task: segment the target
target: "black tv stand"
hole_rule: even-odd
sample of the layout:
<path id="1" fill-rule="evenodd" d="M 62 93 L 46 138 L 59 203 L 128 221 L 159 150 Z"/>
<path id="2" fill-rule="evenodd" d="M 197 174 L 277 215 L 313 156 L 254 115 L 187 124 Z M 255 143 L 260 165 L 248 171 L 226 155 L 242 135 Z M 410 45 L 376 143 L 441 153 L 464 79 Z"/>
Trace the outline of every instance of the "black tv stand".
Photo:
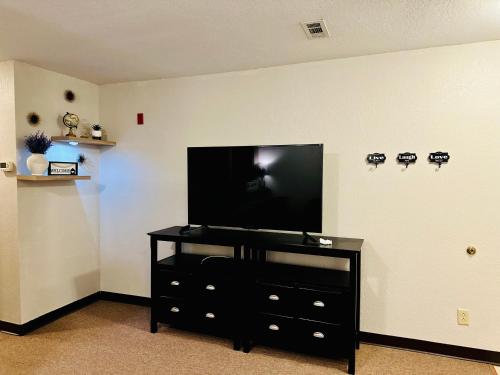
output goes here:
<path id="1" fill-rule="evenodd" d="M 212 228 L 208 230 L 192 230 L 180 234 L 182 228 L 178 226 L 149 233 L 151 248 L 151 333 L 157 332 L 158 323 L 232 338 L 234 349 L 249 353 L 253 346 L 262 344 L 333 357 L 348 358 L 348 373 L 355 374 L 355 351 L 359 347 L 361 247 L 364 240 L 321 236 L 334 244 L 327 246 L 311 242 L 304 242 L 304 236 L 297 234 Z M 269 251 L 349 259 L 349 271 L 284 264 L 269 261 L 267 255 Z M 183 243 L 226 246 L 233 248 L 234 258 L 216 257 L 182 252 Z M 158 241 L 175 242 L 175 254 L 158 261 Z"/>
<path id="2" fill-rule="evenodd" d="M 303 238 L 303 243 L 305 244 L 309 242 L 317 244 L 318 242 L 318 240 L 314 237 L 308 234 L 308 233 L 304 231 L 302 232 Z"/>

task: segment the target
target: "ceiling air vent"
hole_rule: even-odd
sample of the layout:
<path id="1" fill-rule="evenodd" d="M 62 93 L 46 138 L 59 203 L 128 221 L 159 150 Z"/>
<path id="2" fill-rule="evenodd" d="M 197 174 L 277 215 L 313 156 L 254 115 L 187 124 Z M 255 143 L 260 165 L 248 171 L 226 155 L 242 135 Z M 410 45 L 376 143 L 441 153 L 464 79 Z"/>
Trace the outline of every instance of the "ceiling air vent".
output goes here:
<path id="1" fill-rule="evenodd" d="M 330 36 L 324 20 L 320 20 L 308 22 L 304 22 L 303 21 L 302 26 L 306 34 L 309 39 L 322 38 L 327 38 Z"/>

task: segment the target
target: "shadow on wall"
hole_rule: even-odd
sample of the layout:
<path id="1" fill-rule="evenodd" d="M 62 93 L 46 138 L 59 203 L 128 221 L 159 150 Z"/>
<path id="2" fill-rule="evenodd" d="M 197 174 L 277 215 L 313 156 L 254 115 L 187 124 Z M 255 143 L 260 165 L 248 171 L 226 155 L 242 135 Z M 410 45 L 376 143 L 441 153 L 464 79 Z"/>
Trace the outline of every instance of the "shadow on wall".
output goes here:
<path id="1" fill-rule="evenodd" d="M 336 235 L 338 232 L 338 216 L 339 174 L 339 168 L 340 162 L 338 154 L 328 153 L 324 153 L 323 168 L 323 233 L 330 235 Z"/>
<path id="2" fill-rule="evenodd" d="M 387 322 L 384 320 L 387 316 L 386 309 L 387 311 L 387 279 L 388 269 L 383 260 L 377 253 L 369 241 L 365 240 L 363 244 L 361 260 L 361 301 L 360 305 L 361 309 L 361 330 L 364 331 L 363 322 L 366 322 L 366 325 L 372 327 L 378 327 L 381 333 L 385 332 Z M 368 306 L 377 306 L 377 310 L 374 314 Z M 376 322 L 371 322 L 372 317 L 376 317 Z M 368 263 L 370 267 L 365 267 Z"/>
<path id="3" fill-rule="evenodd" d="M 83 298 L 96 292 L 99 291 L 99 286 L 98 281 L 100 276 L 100 272 L 98 268 L 92 270 L 92 271 L 77 275 L 74 279 L 74 283 L 73 285 L 76 295 L 80 297 L 77 298 Z M 95 284 L 97 280 L 97 285 Z M 94 289 L 97 288 L 97 290 Z"/>
<path id="4" fill-rule="evenodd" d="M 99 214 L 97 186 L 92 181 L 70 182 L 54 182 L 49 185 L 42 183 L 19 183 L 18 188 L 19 220 L 19 235 L 23 260 L 22 282 L 24 286 L 23 299 L 23 321 L 25 322 L 96 292 L 99 290 Z"/>

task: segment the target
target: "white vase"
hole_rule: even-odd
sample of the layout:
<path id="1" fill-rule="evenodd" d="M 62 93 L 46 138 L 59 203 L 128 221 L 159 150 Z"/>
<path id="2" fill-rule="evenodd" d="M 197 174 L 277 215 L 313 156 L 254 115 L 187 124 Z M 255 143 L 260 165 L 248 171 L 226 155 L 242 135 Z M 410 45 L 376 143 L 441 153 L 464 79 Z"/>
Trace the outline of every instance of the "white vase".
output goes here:
<path id="1" fill-rule="evenodd" d="M 27 166 L 30 171 L 32 175 L 39 176 L 44 175 L 44 174 L 47 169 L 49 164 L 44 154 L 37 153 L 33 153 L 32 155 L 27 158 Z"/>
<path id="2" fill-rule="evenodd" d="M 92 130 L 91 135 L 92 133 L 92 138 L 95 139 L 101 140 L 102 138 L 102 131 L 100 130 Z"/>

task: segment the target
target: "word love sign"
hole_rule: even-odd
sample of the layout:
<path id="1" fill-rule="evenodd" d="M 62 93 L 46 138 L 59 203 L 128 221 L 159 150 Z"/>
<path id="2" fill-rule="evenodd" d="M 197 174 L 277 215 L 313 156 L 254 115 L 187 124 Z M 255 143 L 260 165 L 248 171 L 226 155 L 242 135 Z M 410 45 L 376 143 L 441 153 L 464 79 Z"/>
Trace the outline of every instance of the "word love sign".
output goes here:
<path id="1" fill-rule="evenodd" d="M 443 152 L 439 151 L 438 152 L 430 153 L 428 158 L 429 162 L 438 164 L 439 168 L 440 168 L 442 163 L 446 163 L 449 161 L 450 157 L 448 153 L 447 152 Z"/>

